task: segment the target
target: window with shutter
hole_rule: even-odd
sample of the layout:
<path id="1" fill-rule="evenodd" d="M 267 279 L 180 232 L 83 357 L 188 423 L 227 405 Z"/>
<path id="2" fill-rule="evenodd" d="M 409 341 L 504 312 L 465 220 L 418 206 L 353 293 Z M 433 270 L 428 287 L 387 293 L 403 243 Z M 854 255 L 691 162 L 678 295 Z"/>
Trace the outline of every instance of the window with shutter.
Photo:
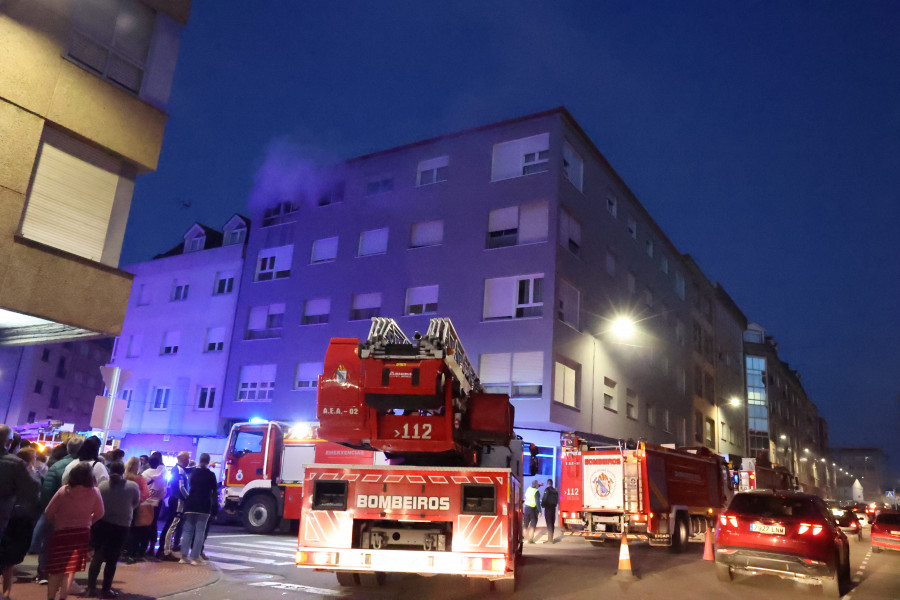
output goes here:
<path id="1" fill-rule="evenodd" d="M 216 278 L 213 295 L 218 295 L 227 294 L 232 292 L 234 283 L 235 273 L 231 271 L 221 271 L 216 273 Z"/>
<path id="2" fill-rule="evenodd" d="M 219 352 L 224 349 L 225 331 L 225 327 L 223 326 L 210 328 L 207 331 L 205 352 Z"/>
<path id="3" fill-rule="evenodd" d="M 431 221 L 415 223 L 412 225 L 410 235 L 410 247 L 416 248 L 439 245 L 443 242 L 444 220 Z"/>
<path id="4" fill-rule="evenodd" d="M 293 251 L 293 245 L 286 245 L 272 248 L 267 248 L 260 250 L 257 265 L 257 269 L 255 277 L 255 281 L 264 281 L 276 279 L 286 278 L 290 276 Z"/>
<path id="5" fill-rule="evenodd" d="M 542 300 L 543 274 L 489 279 L 485 281 L 485 290 L 483 306 L 483 320 L 491 320 L 536 317 L 542 316 Z"/>
<path id="6" fill-rule="evenodd" d="M 330 314 L 330 298 L 314 298 L 306 301 L 304 307 L 304 311 L 301 322 L 302 325 L 321 324 L 328 323 Z"/>
<path id="7" fill-rule="evenodd" d="M 538 135 L 500 143 L 494 145 L 492 155 L 492 170 L 491 181 L 498 181 L 546 171 L 549 167 L 549 132 Z"/>
<path id="8" fill-rule="evenodd" d="M 533 352 L 517 352 L 512 355 L 512 387 L 510 395 L 516 398 L 541 397 L 543 392 L 542 384 L 543 376 L 543 352 L 537 351 Z"/>
<path id="9" fill-rule="evenodd" d="M 499 393 L 508 394 L 510 390 L 511 380 L 511 353 L 492 353 L 481 355 L 480 360 L 479 377 L 483 387 L 487 393 Z"/>
<path id="10" fill-rule="evenodd" d="M 245 365 L 241 369 L 237 401 L 248 402 L 271 401 L 274 394 L 274 385 L 276 373 L 276 364 L 264 364 L 262 365 Z"/>
<path id="11" fill-rule="evenodd" d="M 338 247 L 338 236 L 315 240 L 312 249 L 311 264 L 333 261 L 336 259 Z"/>
<path id="12" fill-rule="evenodd" d="M 554 366 L 554 401 L 572 407 L 577 407 L 578 403 L 578 396 L 576 387 L 577 375 L 577 370 L 571 366 L 557 361 Z"/>
<path id="13" fill-rule="evenodd" d="M 422 186 L 446 181 L 449 162 L 449 155 L 422 161 L 418 164 L 417 185 Z"/>
<path id="14" fill-rule="evenodd" d="M 439 285 L 431 285 L 411 288 L 407 288 L 405 314 L 408 315 L 432 314 L 437 312 L 438 306 Z"/>
<path id="15" fill-rule="evenodd" d="M 563 143 L 563 171 L 567 179 L 580 191 L 582 191 L 583 179 L 583 161 L 580 156 L 568 142 Z"/>
<path id="16" fill-rule="evenodd" d="M 559 215 L 559 243 L 564 247 L 574 254 L 579 255 L 581 244 L 581 224 L 567 209 L 561 209 Z"/>
<path id="17" fill-rule="evenodd" d="M 180 341 L 180 331 L 167 331 L 164 335 L 163 345 L 161 352 L 162 355 L 173 355 L 178 353 Z"/>
<path id="18" fill-rule="evenodd" d="M 579 330 L 579 312 L 580 294 L 579 290 L 569 283 L 563 280 L 559 280 L 559 292 L 557 318 L 563 322 Z"/>
<path id="19" fill-rule="evenodd" d="M 382 295 L 379 291 L 374 293 L 356 294 L 353 298 L 350 314 L 350 320 L 363 320 L 375 317 L 380 316 L 381 310 Z"/>
<path id="20" fill-rule="evenodd" d="M 366 256 L 386 253 L 388 241 L 389 228 L 382 228 L 373 230 L 365 231 L 360 234 L 358 256 Z"/>
<path id="21" fill-rule="evenodd" d="M 296 390 L 301 390 L 313 391 L 317 389 L 318 378 L 323 372 L 324 364 L 321 362 L 302 362 L 297 365 L 293 389 Z"/>
<path id="22" fill-rule="evenodd" d="M 252 307 L 249 313 L 247 329 L 245 335 L 245 340 L 253 340 L 275 338 L 280 338 L 282 334 L 282 330 L 285 307 L 285 303 L 276 303 L 264 306 Z"/>

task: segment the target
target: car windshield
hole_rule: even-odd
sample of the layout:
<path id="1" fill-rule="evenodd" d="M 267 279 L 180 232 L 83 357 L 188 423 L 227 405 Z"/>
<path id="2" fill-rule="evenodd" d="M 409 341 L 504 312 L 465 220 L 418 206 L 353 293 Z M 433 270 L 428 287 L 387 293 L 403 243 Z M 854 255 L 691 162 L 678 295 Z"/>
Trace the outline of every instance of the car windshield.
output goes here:
<path id="1" fill-rule="evenodd" d="M 896 525 L 900 524 L 900 513 L 880 513 L 876 518 L 876 524 L 887 524 Z"/>
<path id="2" fill-rule="evenodd" d="M 766 517 L 811 517 L 820 516 L 820 512 L 814 504 L 807 499 L 775 496 L 771 495 L 740 494 L 735 496 L 729 507 L 729 512 L 745 515 L 754 515 Z"/>

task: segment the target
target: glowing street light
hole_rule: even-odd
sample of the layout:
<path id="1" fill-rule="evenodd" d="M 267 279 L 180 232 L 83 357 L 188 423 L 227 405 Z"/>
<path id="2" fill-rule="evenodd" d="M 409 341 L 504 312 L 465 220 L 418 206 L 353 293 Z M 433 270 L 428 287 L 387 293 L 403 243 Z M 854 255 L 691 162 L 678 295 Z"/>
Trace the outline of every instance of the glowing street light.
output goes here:
<path id="1" fill-rule="evenodd" d="M 619 316 L 613 321 L 611 329 L 616 336 L 622 339 L 628 339 L 634 334 L 634 323 L 632 319 L 626 316 Z"/>
<path id="2" fill-rule="evenodd" d="M 741 400 L 737 397 L 732 397 L 729 402 L 731 406 L 732 406 L 736 407 L 741 405 Z"/>

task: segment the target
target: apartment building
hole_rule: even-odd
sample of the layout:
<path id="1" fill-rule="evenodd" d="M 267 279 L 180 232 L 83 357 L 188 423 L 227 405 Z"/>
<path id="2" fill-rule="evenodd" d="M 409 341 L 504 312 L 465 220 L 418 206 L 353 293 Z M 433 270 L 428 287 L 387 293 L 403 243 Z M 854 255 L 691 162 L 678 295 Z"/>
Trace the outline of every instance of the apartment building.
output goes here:
<path id="1" fill-rule="evenodd" d="M 225 374 L 245 250 L 250 223 L 242 215 L 233 215 L 220 231 L 197 223 L 186 232 L 182 243 L 152 260 L 126 267 L 134 276 L 134 284 L 121 334 L 116 340 L 111 364 L 131 372 L 118 395 L 126 405 L 123 429 L 112 434 L 122 439 L 122 446 L 132 453 L 191 451 L 195 456 L 200 453 L 221 454 L 225 432 L 221 429 L 219 416 L 223 395 Z"/>
<path id="2" fill-rule="evenodd" d="M 136 177 L 156 169 L 167 116 L 166 112 L 182 29 L 187 22 L 191 0 L 110 0 L 104 3 L 87 0 L 6 0 L 0 4 L 0 256 L 0 345 L 40 344 L 85 336 L 118 335 L 122 325 L 131 285 L 131 275 L 117 268 Z"/>
<path id="3" fill-rule="evenodd" d="M 786 466 L 795 474 L 802 489 L 820 494 L 824 499 L 831 496 L 834 477 L 828 450 L 827 429 L 824 419 L 819 417 L 817 407 L 806 395 L 800 375 L 778 356 L 778 345 L 760 324 L 750 323 L 744 334 L 744 341 L 748 410 L 748 436 L 750 457 L 766 457 L 772 462 Z"/>
<path id="4" fill-rule="evenodd" d="M 222 400 L 222 418 L 231 421 L 256 417 L 299 421 L 315 419 L 316 384 L 331 337 L 366 337 L 372 316 L 394 317 L 406 332 L 425 331 L 431 315 L 451 317 L 486 389 L 512 395 L 518 430 L 527 440 L 540 445 L 551 475 L 562 430 L 716 448 L 721 422 L 738 432 L 740 412 L 718 407 L 717 396 L 743 398 L 743 386 L 730 381 L 716 392 L 718 332 L 722 331 L 722 351 L 736 364 L 745 320 L 736 307 L 720 308 L 722 295 L 672 243 L 568 112 L 560 108 L 354 158 L 301 185 L 291 197 L 272 197 L 250 211 L 253 224 L 243 272 Z M 742 435 L 728 433 L 723 447 L 736 453 L 743 449 Z"/>

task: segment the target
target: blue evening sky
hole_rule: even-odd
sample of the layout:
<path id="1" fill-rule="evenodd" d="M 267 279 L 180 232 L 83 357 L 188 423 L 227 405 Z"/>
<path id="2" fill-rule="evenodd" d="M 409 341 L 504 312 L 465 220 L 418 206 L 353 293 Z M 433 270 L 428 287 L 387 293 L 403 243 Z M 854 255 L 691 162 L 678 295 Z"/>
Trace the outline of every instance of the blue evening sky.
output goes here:
<path id="1" fill-rule="evenodd" d="M 879 445 L 900 460 L 900 307 L 900 235 L 900 1 L 600 1 L 568 2 L 422 1 L 396 2 L 328 1 L 251 3 L 232 1 L 195 0 L 190 22 L 184 31 L 159 169 L 138 181 L 121 264 L 145 260 L 175 245 L 195 220 L 219 228 L 232 213 L 244 211 L 258 169 L 272 146 L 291 146 L 312 160 L 329 162 L 562 105 L 566 106 L 680 250 L 693 256 L 711 280 L 721 282 L 751 320 L 761 323 L 778 340 L 781 356 L 801 373 L 806 391 L 829 422 L 831 445 Z"/>

